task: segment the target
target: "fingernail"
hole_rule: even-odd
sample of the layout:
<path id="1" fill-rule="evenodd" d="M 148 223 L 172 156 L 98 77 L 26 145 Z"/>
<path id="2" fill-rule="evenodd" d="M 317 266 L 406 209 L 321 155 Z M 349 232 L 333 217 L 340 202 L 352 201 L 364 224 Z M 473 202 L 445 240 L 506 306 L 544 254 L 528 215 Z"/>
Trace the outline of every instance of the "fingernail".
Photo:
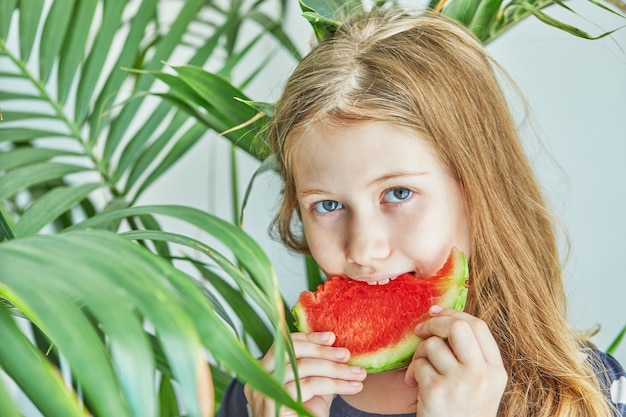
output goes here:
<path id="1" fill-rule="evenodd" d="M 431 314 L 438 314 L 442 312 L 444 308 L 438 305 L 434 305 L 432 306 L 431 306 L 429 311 L 430 311 Z"/>
<path id="2" fill-rule="evenodd" d="M 361 373 L 363 369 L 361 367 L 355 366 L 351 366 L 350 368 L 350 372 L 355 374 L 359 374 Z"/>
<path id="3" fill-rule="evenodd" d="M 415 331 L 419 331 L 423 326 L 423 322 L 418 323 L 415 327 Z"/>
<path id="4" fill-rule="evenodd" d="M 322 332 L 319 337 L 321 342 L 327 342 L 331 339 L 331 335 L 333 335 L 329 332 Z"/>
<path id="5" fill-rule="evenodd" d="M 343 359 L 347 356 L 347 352 L 345 349 L 341 348 L 337 349 L 334 349 L 333 354 L 333 356 L 337 359 Z"/>

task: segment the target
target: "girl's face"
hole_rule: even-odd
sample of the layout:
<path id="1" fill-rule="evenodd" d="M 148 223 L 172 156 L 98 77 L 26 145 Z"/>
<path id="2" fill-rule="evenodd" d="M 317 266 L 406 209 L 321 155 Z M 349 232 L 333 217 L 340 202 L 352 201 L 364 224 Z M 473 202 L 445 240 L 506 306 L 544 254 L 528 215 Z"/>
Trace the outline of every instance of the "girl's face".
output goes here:
<path id="1" fill-rule="evenodd" d="M 458 183 L 452 178 L 432 152 L 426 142 L 414 133 L 383 122 L 368 121 L 347 125 L 315 123 L 298 138 L 292 161 L 297 197 L 307 243 L 313 256 L 327 276 L 338 275 L 374 284 L 383 284 L 405 272 L 415 272 L 417 276 L 428 277 L 435 273 L 446 259 L 452 246 L 456 246 L 469 256 L 470 239 L 463 195 Z"/>

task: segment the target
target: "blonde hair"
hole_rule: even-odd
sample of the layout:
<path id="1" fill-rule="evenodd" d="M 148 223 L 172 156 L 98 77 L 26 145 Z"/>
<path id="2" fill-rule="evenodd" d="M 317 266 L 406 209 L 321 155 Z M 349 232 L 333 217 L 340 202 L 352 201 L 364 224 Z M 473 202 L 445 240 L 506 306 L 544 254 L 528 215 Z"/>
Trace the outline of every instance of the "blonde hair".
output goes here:
<path id="1" fill-rule="evenodd" d="M 297 251 L 307 252 L 306 240 L 294 225 L 297 209 L 291 163 L 291 157 L 298 132 L 322 118 L 338 123 L 349 123 L 367 120 L 383 121 L 411 129 L 429 142 L 442 162 L 458 181 L 464 192 L 471 233 L 471 282 L 466 311 L 484 320 L 496 338 L 509 375 L 509 382 L 500 407 L 499 416 L 610 416 L 610 404 L 601 390 L 597 370 L 580 356 L 590 350 L 588 342 L 571 331 L 566 322 L 566 305 L 557 246 L 551 217 L 519 139 L 516 127 L 494 71 L 494 63 L 482 46 L 466 29 L 436 13 L 407 14 L 376 11 L 366 16 L 348 19 L 331 38 L 320 43 L 298 66 L 288 81 L 277 107 L 269 135 L 271 146 L 280 163 L 285 186 L 283 202 L 274 222 L 284 244 Z"/>

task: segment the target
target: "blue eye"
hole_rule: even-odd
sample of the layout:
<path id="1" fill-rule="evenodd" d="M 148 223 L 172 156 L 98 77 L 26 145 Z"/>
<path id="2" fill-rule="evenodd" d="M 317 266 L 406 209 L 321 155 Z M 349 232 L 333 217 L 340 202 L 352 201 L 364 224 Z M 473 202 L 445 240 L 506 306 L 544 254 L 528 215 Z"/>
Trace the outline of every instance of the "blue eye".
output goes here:
<path id="1" fill-rule="evenodd" d="M 384 195 L 384 201 L 391 203 L 397 203 L 405 200 L 412 196 L 413 192 L 405 188 L 396 188 L 386 192 Z"/>
<path id="2" fill-rule="evenodd" d="M 324 200 L 315 204 L 313 207 L 314 210 L 319 213 L 327 213 L 335 211 L 340 209 L 344 207 L 343 206 L 340 202 L 332 200 Z"/>

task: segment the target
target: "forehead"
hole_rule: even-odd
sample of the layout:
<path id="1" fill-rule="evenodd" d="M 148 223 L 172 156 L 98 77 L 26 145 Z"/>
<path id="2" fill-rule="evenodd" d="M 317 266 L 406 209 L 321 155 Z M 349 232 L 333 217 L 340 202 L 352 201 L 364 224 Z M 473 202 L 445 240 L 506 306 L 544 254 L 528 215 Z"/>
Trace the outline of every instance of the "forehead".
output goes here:
<path id="1" fill-rule="evenodd" d="M 415 132 L 388 123 L 375 121 L 364 121 L 346 124 L 328 123 L 324 121 L 314 123 L 291 137 L 289 167 L 297 182 L 304 178 L 308 180 L 325 178 L 346 181 L 356 176 L 370 181 L 390 175 L 398 175 L 403 172 L 430 171 L 441 171 L 442 167 L 427 141 Z"/>
<path id="2" fill-rule="evenodd" d="M 290 157 L 301 151 L 303 147 L 321 146 L 324 140 L 330 143 L 343 139 L 356 138 L 367 136 L 375 136 L 383 142 L 388 136 L 397 135 L 415 138 L 432 151 L 430 142 L 425 134 L 411 126 L 401 123 L 392 122 L 382 119 L 371 118 L 367 116 L 362 118 L 339 118 L 327 115 L 307 120 L 293 128 L 286 137 L 283 148 L 285 156 Z"/>

